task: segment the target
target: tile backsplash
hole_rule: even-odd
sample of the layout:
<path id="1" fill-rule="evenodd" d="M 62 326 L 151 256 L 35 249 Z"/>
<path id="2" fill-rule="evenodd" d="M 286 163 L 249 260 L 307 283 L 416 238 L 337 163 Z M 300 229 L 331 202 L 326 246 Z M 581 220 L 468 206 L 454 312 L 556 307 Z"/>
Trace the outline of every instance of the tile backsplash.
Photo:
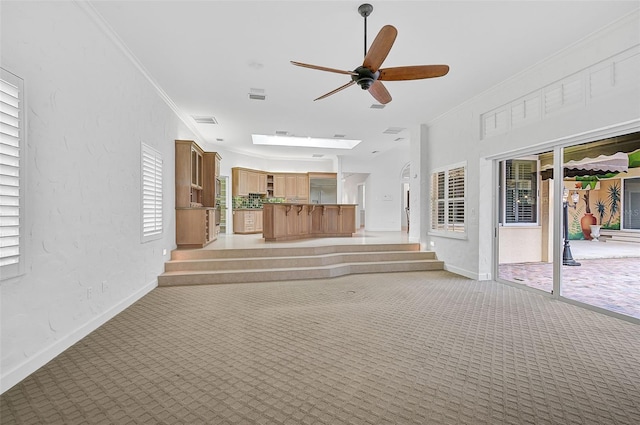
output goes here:
<path id="1" fill-rule="evenodd" d="M 233 209 L 261 209 L 264 202 L 265 203 L 280 203 L 285 202 L 285 198 L 265 198 L 260 194 L 249 194 L 249 196 L 237 196 L 233 197 Z"/>

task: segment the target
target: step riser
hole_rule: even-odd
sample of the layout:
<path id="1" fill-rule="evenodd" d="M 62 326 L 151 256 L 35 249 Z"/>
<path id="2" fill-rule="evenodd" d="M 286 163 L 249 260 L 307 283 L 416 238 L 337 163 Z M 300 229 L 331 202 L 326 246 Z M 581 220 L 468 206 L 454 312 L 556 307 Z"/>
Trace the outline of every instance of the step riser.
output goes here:
<path id="1" fill-rule="evenodd" d="M 261 257 L 289 257 L 332 254 L 336 253 L 363 252 L 380 252 L 397 251 L 420 252 L 420 244 L 382 244 L 380 245 L 341 245 L 312 247 L 280 248 L 276 246 L 267 248 L 251 249 L 238 249 L 216 250 L 199 249 L 197 250 L 174 250 L 171 254 L 171 260 L 223 259 L 242 258 L 250 257 L 254 258 Z"/>
<path id="2" fill-rule="evenodd" d="M 285 258 L 253 258 L 221 260 L 198 260 L 169 262 L 165 264 L 165 271 L 170 272 L 176 271 L 239 270 L 260 269 L 294 267 L 316 267 L 344 263 L 390 261 L 411 260 L 428 260 L 435 259 L 435 252 L 399 252 L 375 253 L 361 253 L 339 254 L 324 256 L 295 257 Z"/>
<path id="3" fill-rule="evenodd" d="M 396 272 L 443 270 L 443 262 L 436 260 L 404 262 L 365 264 L 344 264 L 324 268 L 300 270 L 293 269 L 288 270 L 233 272 L 217 272 L 189 275 L 159 276 L 159 286 L 199 285 L 206 284 L 223 284 L 255 282 L 281 281 L 329 278 L 353 274 Z"/>

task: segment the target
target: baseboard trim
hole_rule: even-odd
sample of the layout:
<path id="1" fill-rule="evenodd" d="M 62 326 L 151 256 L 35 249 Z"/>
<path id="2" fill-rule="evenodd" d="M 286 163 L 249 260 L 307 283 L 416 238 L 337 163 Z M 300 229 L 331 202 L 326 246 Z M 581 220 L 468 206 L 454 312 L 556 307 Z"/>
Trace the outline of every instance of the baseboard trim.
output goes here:
<path id="1" fill-rule="evenodd" d="M 155 279 L 113 306 L 101 314 L 92 318 L 92 319 L 62 338 L 57 340 L 52 344 L 44 348 L 8 372 L 4 373 L 0 376 L 0 394 L 4 393 L 43 366 L 70 347 L 120 313 L 154 289 L 158 286 L 158 281 Z"/>
<path id="2" fill-rule="evenodd" d="M 449 265 L 445 263 L 444 266 L 444 270 L 475 280 L 487 280 L 485 279 L 480 279 L 480 275 L 477 273 L 464 269 L 454 266 Z"/>

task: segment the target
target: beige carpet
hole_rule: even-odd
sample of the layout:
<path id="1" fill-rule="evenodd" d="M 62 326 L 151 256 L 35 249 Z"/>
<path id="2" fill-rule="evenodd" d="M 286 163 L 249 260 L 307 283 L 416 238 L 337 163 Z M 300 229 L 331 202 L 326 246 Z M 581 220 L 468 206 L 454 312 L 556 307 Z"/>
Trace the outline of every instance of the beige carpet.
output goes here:
<path id="1" fill-rule="evenodd" d="M 464 279 L 445 272 L 411 272 L 348 276 L 328 280 L 159 288 L 0 397 L 3 424 L 383 424 L 640 424 L 640 326 L 505 285 Z"/>

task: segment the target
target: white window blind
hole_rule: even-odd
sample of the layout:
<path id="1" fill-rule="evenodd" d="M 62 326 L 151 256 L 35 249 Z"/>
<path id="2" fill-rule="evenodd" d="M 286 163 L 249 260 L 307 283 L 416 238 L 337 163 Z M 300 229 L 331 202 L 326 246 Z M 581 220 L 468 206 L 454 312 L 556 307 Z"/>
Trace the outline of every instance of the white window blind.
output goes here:
<path id="1" fill-rule="evenodd" d="M 24 137 L 23 96 L 23 84 L 21 79 L 3 69 L 0 75 L 0 263 L 3 278 L 13 277 L 19 273 L 21 258 L 21 242 L 22 186 L 21 172 L 22 150 Z"/>
<path id="2" fill-rule="evenodd" d="M 463 233 L 466 231 L 465 226 L 465 208 L 466 200 L 465 196 L 466 188 L 466 166 L 457 166 L 446 170 L 436 172 L 432 174 L 431 195 L 431 230 L 437 231 Z"/>
<path id="3" fill-rule="evenodd" d="M 533 160 L 508 160 L 504 162 L 503 175 L 503 197 L 504 201 L 503 222 L 508 224 L 519 223 L 537 223 L 537 181 L 538 177 L 537 168 L 537 161 Z"/>
<path id="4" fill-rule="evenodd" d="M 434 230 L 445 230 L 445 196 L 444 198 L 445 190 L 445 172 L 441 172 L 433 173 L 432 178 L 431 192 L 432 208 L 431 217 L 432 223 L 431 228 Z"/>
<path id="5" fill-rule="evenodd" d="M 163 187 L 162 180 L 163 176 L 162 172 L 163 164 L 162 158 L 160 153 L 154 149 L 143 143 L 141 151 L 142 204 L 142 241 L 144 242 L 160 238 L 163 231 Z"/>

